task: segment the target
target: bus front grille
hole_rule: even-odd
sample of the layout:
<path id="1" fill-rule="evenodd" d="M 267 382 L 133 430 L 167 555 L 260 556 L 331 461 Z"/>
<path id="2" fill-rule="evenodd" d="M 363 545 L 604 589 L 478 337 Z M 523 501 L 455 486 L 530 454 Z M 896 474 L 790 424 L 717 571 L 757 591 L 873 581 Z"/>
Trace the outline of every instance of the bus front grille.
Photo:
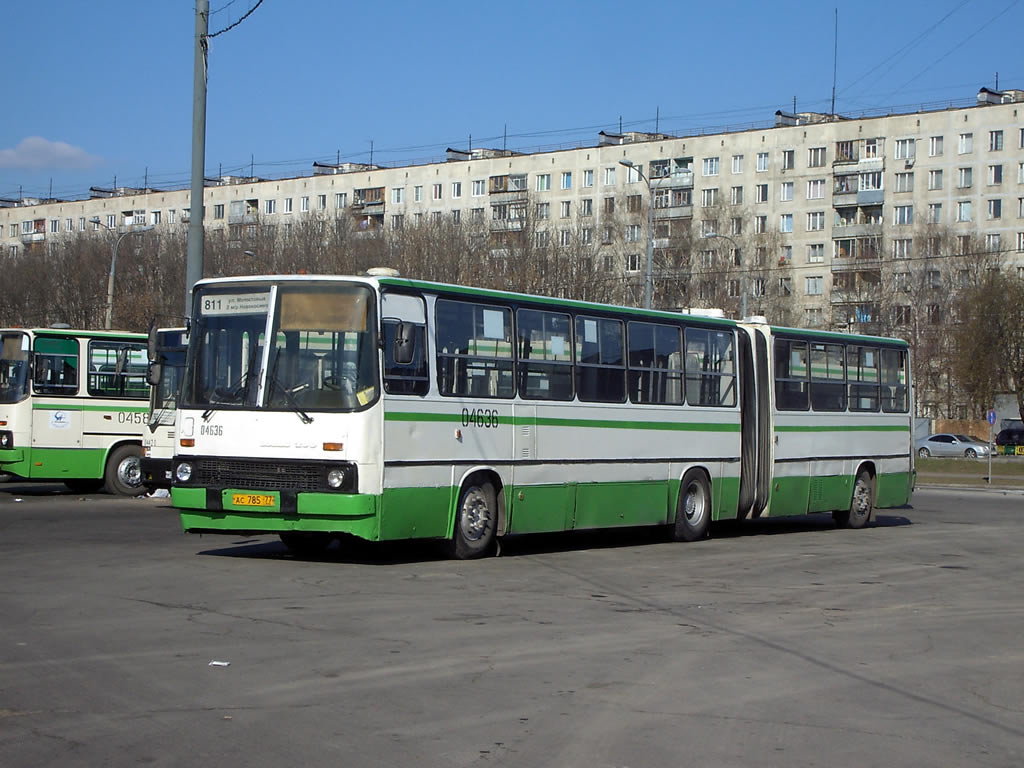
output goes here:
<path id="1" fill-rule="evenodd" d="M 217 487 L 253 490 L 277 490 L 316 491 L 324 488 L 324 469 L 322 465 L 309 463 L 285 463 L 232 459 L 204 459 L 198 463 L 198 476 L 204 484 Z"/>

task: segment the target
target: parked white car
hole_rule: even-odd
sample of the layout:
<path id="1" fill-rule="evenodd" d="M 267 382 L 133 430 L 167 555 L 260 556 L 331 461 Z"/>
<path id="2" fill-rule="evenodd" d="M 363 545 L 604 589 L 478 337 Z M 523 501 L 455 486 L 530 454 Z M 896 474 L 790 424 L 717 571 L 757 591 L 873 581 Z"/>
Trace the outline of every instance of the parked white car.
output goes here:
<path id="1" fill-rule="evenodd" d="M 975 458 L 989 455 L 990 448 L 987 443 L 967 435 L 948 433 L 936 433 L 920 439 L 916 443 L 916 450 L 919 457 L 926 458 L 931 456 L 942 457 L 954 457 Z"/>

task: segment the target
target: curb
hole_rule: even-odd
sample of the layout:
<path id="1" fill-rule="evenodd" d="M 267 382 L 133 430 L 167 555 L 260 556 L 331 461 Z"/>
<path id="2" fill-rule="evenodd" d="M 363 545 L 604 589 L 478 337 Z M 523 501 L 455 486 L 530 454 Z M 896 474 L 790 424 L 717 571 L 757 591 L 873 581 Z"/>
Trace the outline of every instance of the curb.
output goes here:
<path id="1" fill-rule="evenodd" d="M 1024 495 L 1024 488 L 1014 487 L 1003 487 L 997 486 L 993 487 L 944 484 L 922 483 L 917 483 L 914 489 L 972 491 L 986 493 L 1000 493 L 1006 495 Z"/>

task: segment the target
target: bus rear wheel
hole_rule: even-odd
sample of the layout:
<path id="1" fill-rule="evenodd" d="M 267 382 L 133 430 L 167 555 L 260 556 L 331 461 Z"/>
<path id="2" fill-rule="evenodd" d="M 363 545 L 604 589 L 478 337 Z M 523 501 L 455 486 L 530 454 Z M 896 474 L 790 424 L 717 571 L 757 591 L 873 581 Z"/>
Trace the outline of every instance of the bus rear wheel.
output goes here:
<path id="1" fill-rule="evenodd" d="M 456 559 L 472 559 L 481 557 L 488 553 L 494 545 L 496 534 L 497 502 L 493 485 L 489 482 L 475 482 L 471 481 L 464 486 L 459 498 L 453 535 L 449 545 L 449 554 Z"/>
<path id="2" fill-rule="evenodd" d="M 141 482 L 142 478 L 140 462 L 141 454 L 141 447 L 137 445 L 122 445 L 112 451 L 107 462 L 104 479 L 106 491 L 114 495 L 131 497 L 143 494 L 146 490 Z"/>
<path id="3" fill-rule="evenodd" d="M 694 541 L 705 538 L 708 534 L 712 508 L 710 487 L 706 476 L 700 470 L 690 470 L 685 474 L 681 483 L 674 524 L 671 533 L 673 541 Z"/>
<path id="4" fill-rule="evenodd" d="M 874 487 L 874 479 L 870 472 L 865 469 L 860 471 L 855 482 L 850 508 L 846 510 L 833 512 L 833 518 L 836 526 L 841 528 L 860 529 L 865 527 L 870 520 L 873 507 Z"/>

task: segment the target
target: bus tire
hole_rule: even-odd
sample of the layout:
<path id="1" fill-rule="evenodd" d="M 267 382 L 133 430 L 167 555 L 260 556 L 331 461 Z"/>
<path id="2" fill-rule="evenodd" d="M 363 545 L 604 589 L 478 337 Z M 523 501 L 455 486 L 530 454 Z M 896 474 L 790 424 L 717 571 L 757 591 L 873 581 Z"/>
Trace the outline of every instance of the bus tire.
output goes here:
<path id="1" fill-rule="evenodd" d="M 104 481 L 100 479 L 83 478 L 77 479 L 69 479 L 64 481 L 65 486 L 74 493 L 95 493 L 101 490 L 104 486 Z"/>
<path id="2" fill-rule="evenodd" d="M 497 511 L 496 495 L 492 483 L 485 481 L 475 481 L 471 479 L 462 489 L 457 507 L 453 534 L 449 546 L 449 553 L 452 557 L 462 560 L 482 557 L 493 549 L 496 537 Z"/>
<path id="3" fill-rule="evenodd" d="M 874 492 L 874 478 L 868 470 L 862 469 L 858 474 L 855 483 L 849 510 L 833 512 L 833 518 L 836 526 L 841 528 L 860 529 L 865 527 L 872 516 Z"/>
<path id="4" fill-rule="evenodd" d="M 712 508 L 710 487 L 706 476 L 700 470 L 691 469 L 684 475 L 680 488 L 674 523 L 671 534 L 673 540 L 690 542 L 708 537 Z"/>
<path id="5" fill-rule="evenodd" d="M 108 458 L 104 478 L 105 490 L 110 494 L 129 497 L 138 496 L 144 493 L 146 489 L 142 484 L 140 460 L 141 456 L 141 446 L 133 444 L 120 445 L 113 450 Z"/>
<path id="6" fill-rule="evenodd" d="M 280 539 L 290 552 L 301 557 L 314 557 L 321 556 L 329 547 L 334 539 L 329 533 L 296 531 L 279 532 Z"/>

